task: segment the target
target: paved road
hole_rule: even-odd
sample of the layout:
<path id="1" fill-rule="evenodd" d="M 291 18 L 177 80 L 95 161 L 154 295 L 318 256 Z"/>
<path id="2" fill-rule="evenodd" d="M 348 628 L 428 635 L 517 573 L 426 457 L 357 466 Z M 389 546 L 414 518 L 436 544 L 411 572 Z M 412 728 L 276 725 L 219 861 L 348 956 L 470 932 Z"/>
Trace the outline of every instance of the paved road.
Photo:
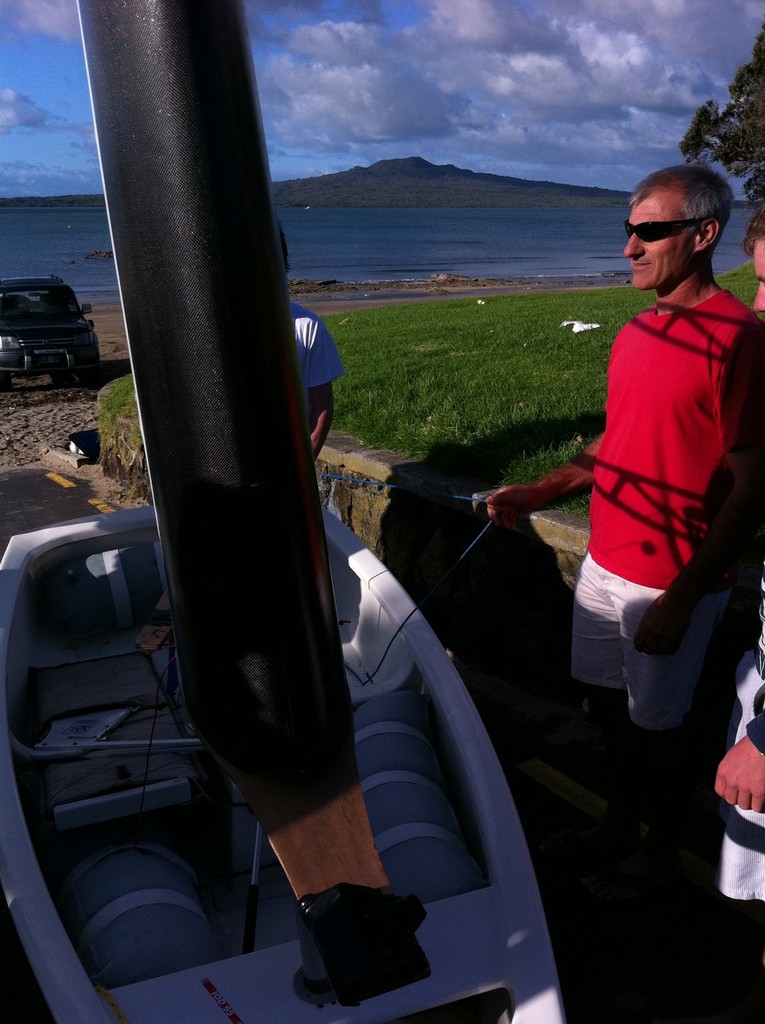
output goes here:
<path id="1" fill-rule="evenodd" d="M 89 481 L 78 476 L 74 465 L 63 458 L 58 462 L 50 459 L 44 463 L 36 463 L 26 468 L 0 471 L 0 552 L 4 551 L 10 537 L 14 534 L 66 520 L 114 510 L 119 507 L 102 500 Z"/>
<path id="2" fill-rule="evenodd" d="M 686 878 L 658 898 L 627 904 L 604 904 L 587 895 L 578 880 L 537 868 L 570 1024 L 650 1024 L 654 1017 L 670 1017 L 723 1009 L 746 990 L 748 977 L 756 968 L 764 934 L 762 909 L 723 900 L 711 886 L 721 832 L 716 800 L 709 789 L 732 698 L 732 672 L 739 655 L 751 643 L 751 624 L 730 616 L 712 644 L 700 690 L 699 712 L 695 723 L 697 799 L 687 831 Z M 599 816 L 608 782 L 598 733 L 585 719 L 575 697 L 569 692 L 542 692 L 533 680 L 508 680 L 459 666 L 488 728 L 508 778 L 532 851 L 542 838 L 562 828 L 586 828 Z M 48 464 L 0 472 L 0 551 L 13 533 L 64 520 L 116 509 L 64 460 L 59 467 Z M 3 1024 L 47 1024 L 49 1018 L 14 935 L 4 902 L 0 903 L 0 1004 Z"/>

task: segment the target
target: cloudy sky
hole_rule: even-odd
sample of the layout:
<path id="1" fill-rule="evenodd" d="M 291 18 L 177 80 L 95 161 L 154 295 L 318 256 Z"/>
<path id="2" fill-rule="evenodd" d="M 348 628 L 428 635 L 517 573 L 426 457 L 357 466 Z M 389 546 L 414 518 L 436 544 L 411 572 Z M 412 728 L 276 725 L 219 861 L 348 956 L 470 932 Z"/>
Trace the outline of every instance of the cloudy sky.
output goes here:
<path id="1" fill-rule="evenodd" d="M 523 178 L 629 190 L 647 171 L 682 160 L 677 146 L 697 108 L 711 97 L 724 106 L 735 70 L 750 60 L 754 41 L 765 20 L 764 0 L 492 0 L 247 0 L 247 13 L 273 180 L 313 176 L 368 165 L 380 159 L 419 156 L 434 163 Z M 75 0 L 0 0 L 0 197 L 102 192 Z"/>

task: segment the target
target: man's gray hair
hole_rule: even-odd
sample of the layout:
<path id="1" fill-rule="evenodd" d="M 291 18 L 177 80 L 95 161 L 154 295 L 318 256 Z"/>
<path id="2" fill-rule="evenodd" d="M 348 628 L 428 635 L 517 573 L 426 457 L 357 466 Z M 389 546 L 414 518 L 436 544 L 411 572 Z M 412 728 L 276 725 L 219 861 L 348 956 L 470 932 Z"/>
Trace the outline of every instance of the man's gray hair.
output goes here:
<path id="1" fill-rule="evenodd" d="M 679 188 L 683 194 L 682 209 L 677 213 L 680 219 L 698 219 L 715 218 L 720 226 L 720 235 L 729 220 L 734 198 L 732 189 L 725 177 L 707 166 L 701 164 L 685 163 L 654 171 L 637 184 L 631 196 L 630 205 L 635 205 L 644 201 L 657 190 L 667 188 Z"/>

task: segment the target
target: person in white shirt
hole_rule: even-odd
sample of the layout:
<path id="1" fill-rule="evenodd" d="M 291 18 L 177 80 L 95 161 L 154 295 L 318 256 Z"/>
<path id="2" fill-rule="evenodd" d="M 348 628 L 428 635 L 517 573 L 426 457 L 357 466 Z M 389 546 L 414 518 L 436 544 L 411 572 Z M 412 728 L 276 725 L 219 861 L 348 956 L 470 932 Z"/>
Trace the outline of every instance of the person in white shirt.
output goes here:
<path id="1" fill-rule="evenodd" d="M 333 420 L 334 408 L 333 381 L 345 375 L 345 370 L 333 337 L 319 315 L 291 300 L 290 304 L 295 330 L 298 361 L 303 385 L 313 456 L 317 458 L 325 442 Z M 289 271 L 289 259 L 286 239 L 280 226 L 280 234 L 285 270 Z"/>

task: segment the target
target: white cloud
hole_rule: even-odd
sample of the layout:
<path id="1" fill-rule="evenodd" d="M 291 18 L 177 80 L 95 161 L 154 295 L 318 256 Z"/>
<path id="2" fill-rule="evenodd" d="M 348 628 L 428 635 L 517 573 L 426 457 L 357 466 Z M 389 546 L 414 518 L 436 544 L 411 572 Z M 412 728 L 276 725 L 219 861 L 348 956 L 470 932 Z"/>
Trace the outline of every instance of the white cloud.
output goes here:
<path id="1" fill-rule="evenodd" d="M 385 158 L 412 156 L 495 173 L 626 189 L 651 168 L 680 159 L 678 144 L 697 108 L 709 98 L 725 103 L 734 71 L 748 60 L 765 15 L 762 0 L 623 0 L 619 4 L 591 0 L 247 0 L 260 101 L 274 178 L 278 179 L 335 171 Z M 0 0 L 0 126 L 11 157 L 35 165 L 48 137 L 67 131 L 80 143 L 87 95 L 75 0 Z"/>
<path id="2" fill-rule="evenodd" d="M 17 128 L 40 128 L 46 124 L 47 118 L 45 112 L 38 107 L 27 97 L 19 94 L 10 89 L 0 87 L 0 133 L 5 133 Z"/>
<path id="3" fill-rule="evenodd" d="M 75 0 L 0 0 L 0 17 L 9 28 L 23 36 L 34 35 L 48 36 L 67 42 L 78 41 L 80 37 L 78 14 Z"/>
<path id="4" fill-rule="evenodd" d="M 425 155 L 427 159 L 507 173 L 508 166 L 524 177 L 523 167 L 566 168 L 565 181 L 577 181 L 600 166 L 608 177 L 587 183 L 629 188 L 638 166 L 680 160 L 678 144 L 698 106 L 712 96 L 724 102 L 733 72 L 748 59 L 764 13 L 745 0 L 720 5 L 713 0 L 651 0 L 614 5 L 597 0 L 544 0 L 513 3 L 506 0 L 422 0 L 419 23 L 410 18 L 398 29 L 394 20 L 377 25 L 322 20 L 284 34 L 290 57 L 274 60 L 264 50 L 259 72 L 267 131 L 281 150 L 289 153 L 291 132 L 304 154 L 315 138 L 319 151 L 340 154 L 335 169 L 343 169 L 346 154 L 368 141 L 367 162 L 387 156 Z M 710 38 L 708 13 L 721 34 Z M 608 139 L 607 150 L 596 152 L 598 139 Z M 480 153 L 480 166 L 461 156 Z M 589 146 L 578 143 L 586 126 Z M 420 138 L 419 150 L 409 143 Z"/>

